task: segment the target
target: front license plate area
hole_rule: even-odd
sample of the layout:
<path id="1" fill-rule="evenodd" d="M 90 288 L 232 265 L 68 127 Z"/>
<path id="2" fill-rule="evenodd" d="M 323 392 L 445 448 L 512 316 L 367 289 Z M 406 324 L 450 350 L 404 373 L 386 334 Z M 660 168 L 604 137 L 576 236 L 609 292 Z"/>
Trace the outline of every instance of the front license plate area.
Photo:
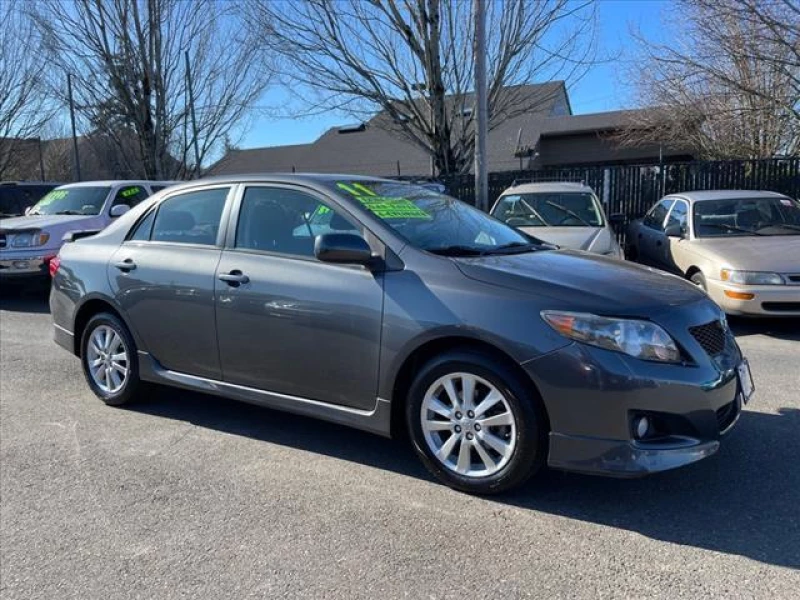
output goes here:
<path id="1" fill-rule="evenodd" d="M 755 390 L 755 388 L 750 369 L 749 363 L 745 358 L 737 367 L 737 376 L 739 381 L 739 385 L 742 396 L 743 403 L 748 403 L 752 397 Z"/>

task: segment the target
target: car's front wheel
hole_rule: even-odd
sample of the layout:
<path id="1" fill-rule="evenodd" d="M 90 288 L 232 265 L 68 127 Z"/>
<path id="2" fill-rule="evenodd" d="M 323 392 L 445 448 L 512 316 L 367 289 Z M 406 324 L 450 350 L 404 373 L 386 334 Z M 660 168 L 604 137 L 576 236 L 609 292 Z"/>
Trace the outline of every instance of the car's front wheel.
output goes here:
<path id="1" fill-rule="evenodd" d="M 135 395 L 141 385 L 139 378 L 135 344 L 127 328 L 116 316 L 109 313 L 100 313 L 90 319 L 83 332 L 81 350 L 81 361 L 85 377 L 92 391 L 108 405 L 119 406 L 129 402 Z"/>
<path id="2" fill-rule="evenodd" d="M 546 416 L 541 401 L 515 372 L 502 362 L 480 352 L 454 351 L 433 359 L 418 373 L 410 389 L 407 405 L 407 425 L 414 448 L 424 464 L 436 477 L 451 487 L 465 492 L 481 494 L 499 493 L 519 486 L 542 467 L 546 458 L 547 440 Z"/>

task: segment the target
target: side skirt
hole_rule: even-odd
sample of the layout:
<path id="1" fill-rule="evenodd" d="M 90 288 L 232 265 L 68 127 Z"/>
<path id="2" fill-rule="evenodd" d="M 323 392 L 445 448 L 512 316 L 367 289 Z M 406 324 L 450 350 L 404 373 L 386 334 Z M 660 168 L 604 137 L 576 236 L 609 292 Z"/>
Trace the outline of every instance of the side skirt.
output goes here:
<path id="1" fill-rule="evenodd" d="M 207 393 L 269 408 L 320 419 L 366 431 L 390 438 L 390 420 L 391 416 L 390 401 L 377 397 L 375 407 L 369 411 L 340 406 L 309 399 L 281 394 L 186 374 L 165 369 L 149 353 L 138 351 L 140 378 L 146 381 Z"/>

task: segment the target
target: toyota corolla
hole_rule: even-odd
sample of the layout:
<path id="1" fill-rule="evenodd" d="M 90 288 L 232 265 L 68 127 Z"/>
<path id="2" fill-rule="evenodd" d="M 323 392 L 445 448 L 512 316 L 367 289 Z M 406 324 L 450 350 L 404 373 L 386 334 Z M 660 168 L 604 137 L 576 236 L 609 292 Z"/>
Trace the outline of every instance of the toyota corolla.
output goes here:
<path id="1" fill-rule="evenodd" d="M 79 357 L 90 389 L 105 403 L 116 406 L 136 400 L 150 383 L 186 388 L 323 419 L 388 436 L 406 433 L 424 465 L 445 484 L 472 493 L 497 493 L 519 485 L 545 466 L 580 472 L 631 477 L 683 466 L 713 454 L 754 392 L 750 371 L 719 307 L 692 283 L 656 270 L 581 251 L 559 249 L 517 231 L 470 206 L 429 189 L 395 181 L 335 175 L 263 175 L 200 180 L 167 189 L 135 207 L 97 235 L 66 244 L 50 266 L 53 282 L 50 301 L 57 343 Z"/>

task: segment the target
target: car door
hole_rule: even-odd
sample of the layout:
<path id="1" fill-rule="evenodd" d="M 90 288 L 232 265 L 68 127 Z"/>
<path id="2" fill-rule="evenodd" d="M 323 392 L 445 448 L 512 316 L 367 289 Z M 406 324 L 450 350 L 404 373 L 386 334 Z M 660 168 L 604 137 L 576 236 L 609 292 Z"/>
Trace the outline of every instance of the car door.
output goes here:
<path id="1" fill-rule="evenodd" d="M 333 203 L 316 193 L 288 186 L 253 185 L 243 188 L 237 207 L 238 219 L 231 221 L 227 241 L 217 271 L 217 322 L 220 357 L 224 380 L 229 383 L 302 398 L 363 409 L 373 409 L 377 391 L 383 300 L 383 274 L 360 266 L 323 263 L 315 258 L 313 249 L 315 236 L 323 231 L 362 232 L 361 226 Z"/>
<path id="2" fill-rule="evenodd" d="M 216 379 L 221 378 L 215 323 L 215 273 L 221 255 L 227 204 L 231 186 L 214 186 L 197 190 L 183 191 L 171 195 L 139 219 L 126 240 L 113 256 L 108 266 L 109 279 L 117 301 L 150 354 L 165 368 L 183 373 Z"/>
<path id="3" fill-rule="evenodd" d="M 685 265 L 683 265 L 682 252 L 688 241 L 688 230 L 687 219 L 689 207 L 687 201 L 680 199 L 675 199 L 667 218 L 665 229 L 666 243 L 664 244 L 663 265 L 664 269 L 680 275 L 684 275 Z M 666 235 L 668 233 L 677 231 L 681 233 L 678 235 Z"/>
<path id="4" fill-rule="evenodd" d="M 645 216 L 637 233 L 638 260 L 643 263 L 655 267 L 662 268 L 665 262 L 665 252 L 666 236 L 664 232 L 666 218 L 673 202 L 673 198 L 665 198 L 658 202 Z"/>

